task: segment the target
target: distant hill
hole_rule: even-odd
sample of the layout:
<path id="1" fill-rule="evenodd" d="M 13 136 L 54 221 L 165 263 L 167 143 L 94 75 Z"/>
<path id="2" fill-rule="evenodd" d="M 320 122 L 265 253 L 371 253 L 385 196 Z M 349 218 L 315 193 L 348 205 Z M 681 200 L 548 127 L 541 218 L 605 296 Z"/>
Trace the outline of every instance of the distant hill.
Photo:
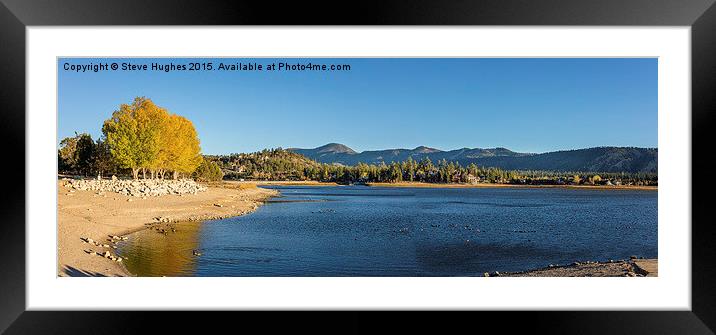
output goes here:
<path id="1" fill-rule="evenodd" d="M 411 158 L 418 161 L 426 157 L 435 162 L 442 160 L 457 162 L 464 166 L 474 163 L 480 166 L 493 167 L 510 170 L 588 171 L 599 172 L 624 172 L 635 173 L 640 172 L 657 173 L 658 149 L 654 148 L 619 147 L 599 147 L 583 149 L 550 152 L 538 154 L 530 153 L 518 153 L 505 148 L 482 149 L 478 148 L 465 148 L 447 151 L 421 146 L 414 149 L 394 149 L 357 152 L 342 144 L 332 143 L 313 149 L 301 149 L 293 148 L 289 150 L 322 163 L 336 163 L 353 166 L 359 163 L 374 164 L 397 162 L 401 162 Z"/>
<path id="2" fill-rule="evenodd" d="M 340 157 L 353 155 L 357 154 L 354 150 L 344 145 L 336 143 L 331 143 L 312 149 L 305 149 L 289 148 L 288 150 L 302 155 L 317 161 L 331 163 L 341 160 Z M 350 164 L 344 163 L 342 163 L 348 165 Z"/>
<path id="3" fill-rule="evenodd" d="M 204 156 L 209 159 L 218 163 L 224 174 L 224 179 L 239 179 L 246 178 L 262 180 L 297 180 L 302 179 L 305 169 L 315 169 L 319 168 L 321 164 L 302 155 L 282 149 L 267 149 L 258 152 L 248 153 L 236 153 L 228 155 L 210 155 Z"/>

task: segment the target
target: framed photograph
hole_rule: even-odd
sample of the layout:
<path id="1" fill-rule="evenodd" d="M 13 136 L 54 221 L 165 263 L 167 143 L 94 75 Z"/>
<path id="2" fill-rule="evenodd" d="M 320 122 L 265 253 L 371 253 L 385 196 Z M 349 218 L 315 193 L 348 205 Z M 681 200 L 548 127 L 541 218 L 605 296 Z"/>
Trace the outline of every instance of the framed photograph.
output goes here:
<path id="1" fill-rule="evenodd" d="M 716 70 L 716 10 L 712 1 L 544 2 L 431 3 L 360 5 L 338 16 L 331 6 L 266 8 L 250 3 L 217 4 L 212 9 L 200 4 L 103 2 L 45 3 L 2 0 L 1 19 L 3 121 L 10 162 L 23 161 L 8 174 L 0 248 L 7 257 L 2 277 L 0 328 L 9 333 L 134 332 L 188 330 L 179 311 L 330 310 L 354 311 L 329 318 L 348 331 L 371 330 L 379 320 L 391 330 L 456 328 L 464 318 L 450 313 L 434 324 L 426 317 L 401 323 L 358 311 L 427 310 L 471 311 L 470 320 L 521 319 L 503 326 L 515 330 L 567 333 L 714 333 L 716 309 L 713 278 L 713 229 L 704 218 L 705 164 L 699 160 L 708 149 L 706 134 L 716 102 L 712 95 Z M 207 325 L 256 321 L 255 316 L 201 313 Z M 303 317 L 273 327 L 317 327 L 326 317 Z"/>

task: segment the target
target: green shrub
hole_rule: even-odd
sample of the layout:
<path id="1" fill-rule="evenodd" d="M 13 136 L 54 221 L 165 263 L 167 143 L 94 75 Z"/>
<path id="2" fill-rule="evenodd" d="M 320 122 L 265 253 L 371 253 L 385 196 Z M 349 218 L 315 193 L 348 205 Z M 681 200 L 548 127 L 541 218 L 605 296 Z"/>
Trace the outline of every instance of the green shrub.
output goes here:
<path id="1" fill-rule="evenodd" d="M 205 157 L 203 157 L 202 162 L 193 174 L 194 179 L 198 181 L 209 182 L 222 180 L 223 176 L 223 173 L 217 163 L 209 160 Z"/>

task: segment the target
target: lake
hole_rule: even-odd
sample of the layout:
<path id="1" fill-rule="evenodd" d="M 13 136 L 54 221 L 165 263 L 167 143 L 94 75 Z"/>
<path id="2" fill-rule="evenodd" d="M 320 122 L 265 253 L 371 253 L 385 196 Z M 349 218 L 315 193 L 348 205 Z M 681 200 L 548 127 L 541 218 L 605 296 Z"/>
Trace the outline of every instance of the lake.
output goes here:
<path id="1" fill-rule="evenodd" d="M 239 217 L 195 223 L 176 223 L 177 233 L 164 235 L 147 229 L 133 234 L 120 244 L 118 251 L 131 273 L 141 276 L 482 276 L 484 272 L 502 272 L 521 271 L 577 261 L 601 261 L 627 259 L 633 255 L 657 259 L 657 191 L 544 188 L 393 188 L 357 186 L 295 187 L 271 186 L 281 192 L 281 196 L 272 199 L 253 213 Z M 202 255 L 192 255 L 195 249 Z"/>

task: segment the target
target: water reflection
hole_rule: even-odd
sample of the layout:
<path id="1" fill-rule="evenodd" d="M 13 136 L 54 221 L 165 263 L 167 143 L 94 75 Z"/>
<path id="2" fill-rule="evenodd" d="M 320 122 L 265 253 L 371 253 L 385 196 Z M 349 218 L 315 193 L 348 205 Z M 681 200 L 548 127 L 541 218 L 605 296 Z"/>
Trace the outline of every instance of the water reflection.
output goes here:
<path id="1" fill-rule="evenodd" d="M 123 257 L 128 257 L 123 260 L 130 273 L 139 276 L 192 276 L 196 269 L 196 258 L 202 256 L 195 256 L 192 251 L 199 249 L 199 237 L 202 223 L 194 222 L 178 223 L 155 225 L 142 231 L 131 234 L 129 239 L 118 244 L 118 253 Z"/>
<path id="2" fill-rule="evenodd" d="M 481 276 L 486 272 L 521 271 L 545 267 L 549 264 L 568 264 L 574 261 L 624 259 L 632 255 L 657 258 L 657 192 L 643 191 L 610 192 L 589 190 L 555 189 L 373 189 L 370 197 L 364 187 L 312 187 L 287 189 L 277 187 L 283 196 L 262 206 L 252 214 L 201 223 L 172 224 L 178 231 L 174 232 L 164 224 L 166 234 L 149 229 L 131 235 L 118 248 L 130 272 L 140 276 L 387 276 Z M 203 255 L 193 256 L 192 250 L 198 250 Z"/>

